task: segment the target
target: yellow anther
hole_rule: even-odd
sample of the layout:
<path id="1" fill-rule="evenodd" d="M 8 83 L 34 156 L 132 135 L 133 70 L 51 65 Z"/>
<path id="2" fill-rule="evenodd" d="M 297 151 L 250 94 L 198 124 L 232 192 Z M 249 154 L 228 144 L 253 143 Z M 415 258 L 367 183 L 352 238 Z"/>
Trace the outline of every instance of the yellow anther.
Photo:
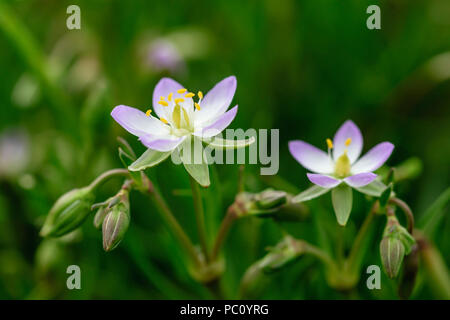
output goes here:
<path id="1" fill-rule="evenodd" d="M 350 138 L 346 139 L 345 144 L 347 146 L 349 146 L 351 144 L 352 140 L 353 139 Z"/>
<path id="2" fill-rule="evenodd" d="M 150 109 L 146 111 L 146 116 L 150 116 L 150 115 L 152 112 L 152 110 Z"/>
<path id="3" fill-rule="evenodd" d="M 203 99 L 203 95 L 202 91 L 198 91 L 198 94 L 197 94 L 200 99 Z"/>
<path id="4" fill-rule="evenodd" d="M 163 123 L 168 124 L 168 121 L 164 118 L 160 118 L 160 119 Z"/>
<path id="5" fill-rule="evenodd" d="M 173 93 L 169 93 L 168 97 L 168 101 L 171 101 L 172 99 Z"/>
<path id="6" fill-rule="evenodd" d="M 182 98 L 178 98 L 174 99 L 174 102 L 177 104 L 181 102 L 182 102 L 186 101 Z"/>
<path id="7" fill-rule="evenodd" d="M 160 100 L 165 100 L 165 98 L 166 97 L 162 96 L 161 95 Z"/>
<path id="8" fill-rule="evenodd" d="M 162 100 L 157 103 L 159 104 L 167 107 L 168 105 L 169 104 L 165 101 Z"/>
<path id="9" fill-rule="evenodd" d="M 185 98 L 191 98 L 195 96 L 195 94 L 193 93 L 187 93 L 185 96 Z"/>
<path id="10" fill-rule="evenodd" d="M 195 102 L 194 104 L 196 109 L 198 110 L 202 109 L 201 108 L 199 104 Z"/>
<path id="11" fill-rule="evenodd" d="M 182 94 L 188 90 L 184 88 L 182 89 L 177 90 L 178 93 L 181 94 Z"/>
<path id="12" fill-rule="evenodd" d="M 333 148 L 333 144 L 332 140 L 328 138 L 327 140 L 326 138 L 326 142 L 329 149 L 332 149 Z"/>

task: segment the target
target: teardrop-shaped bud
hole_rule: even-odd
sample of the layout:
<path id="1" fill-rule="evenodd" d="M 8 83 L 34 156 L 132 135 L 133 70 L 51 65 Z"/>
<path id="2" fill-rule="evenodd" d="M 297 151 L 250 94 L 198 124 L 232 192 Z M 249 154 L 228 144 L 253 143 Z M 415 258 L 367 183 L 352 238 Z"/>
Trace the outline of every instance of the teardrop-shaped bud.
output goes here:
<path id="1" fill-rule="evenodd" d="M 382 264 L 387 275 L 391 278 L 393 278 L 397 276 L 401 266 L 405 253 L 405 248 L 400 240 L 395 237 L 384 237 L 380 244 L 380 252 Z"/>
<path id="2" fill-rule="evenodd" d="M 126 195 L 123 196 L 122 200 L 109 211 L 103 221 L 102 227 L 103 245 L 104 250 L 108 252 L 116 248 L 123 238 L 129 226 L 130 218 L 129 205 L 128 198 L 128 194 L 126 191 Z"/>
<path id="3" fill-rule="evenodd" d="M 85 187 L 86 188 L 75 189 L 65 194 L 58 199 L 53 206 L 50 211 L 40 232 L 40 235 L 44 237 L 59 237 L 68 233 L 79 227 L 84 221 L 89 214 L 95 197 L 92 192 L 91 188 Z"/>

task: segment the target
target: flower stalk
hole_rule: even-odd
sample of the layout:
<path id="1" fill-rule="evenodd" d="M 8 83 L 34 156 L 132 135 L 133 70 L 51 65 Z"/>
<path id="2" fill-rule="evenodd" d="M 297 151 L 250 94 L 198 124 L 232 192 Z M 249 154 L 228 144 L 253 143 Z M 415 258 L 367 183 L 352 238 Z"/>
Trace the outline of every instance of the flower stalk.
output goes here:
<path id="1" fill-rule="evenodd" d="M 205 223 L 204 210 L 201 196 L 199 186 L 192 176 L 189 175 L 194 205 L 194 208 L 196 220 L 198 235 L 201 247 L 207 261 L 209 261 L 209 253 L 207 243 L 207 239 Z"/>
<path id="2" fill-rule="evenodd" d="M 111 178 L 117 176 L 129 176 L 129 173 L 127 169 L 123 169 L 117 168 L 119 169 L 114 169 L 104 172 L 93 181 L 91 183 L 88 187 L 94 192 L 100 186 Z"/>
<path id="3" fill-rule="evenodd" d="M 198 266 L 204 265 L 195 247 L 180 225 L 170 209 L 167 204 L 163 197 L 160 193 L 154 186 L 148 178 L 144 180 L 146 180 L 148 186 L 147 191 L 150 197 L 154 202 L 159 212 L 161 217 L 165 222 L 179 242 L 184 248 L 194 263 Z"/>

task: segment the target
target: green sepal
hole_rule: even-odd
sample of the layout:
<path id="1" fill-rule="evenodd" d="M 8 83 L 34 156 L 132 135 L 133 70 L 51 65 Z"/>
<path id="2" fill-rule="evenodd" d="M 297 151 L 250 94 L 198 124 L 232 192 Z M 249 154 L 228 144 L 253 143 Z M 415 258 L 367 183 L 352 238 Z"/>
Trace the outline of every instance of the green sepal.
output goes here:
<path id="1" fill-rule="evenodd" d="M 342 184 L 332 189 L 332 202 L 336 217 L 338 222 L 341 226 L 345 226 L 347 222 L 351 212 L 352 206 L 352 188 L 345 184 Z"/>
<path id="2" fill-rule="evenodd" d="M 314 185 L 297 195 L 293 197 L 292 202 L 296 203 L 300 202 L 304 202 L 318 197 L 330 191 L 330 189 L 324 188 L 317 185 Z"/>
<path id="3" fill-rule="evenodd" d="M 147 149 L 139 158 L 130 165 L 128 166 L 128 170 L 133 171 L 141 171 L 147 169 L 147 168 L 155 166 L 160 163 L 166 159 L 170 156 L 171 152 L 162 152 L 151 149 Z"/>
<path id="4" fill-rule="evenodd" d="M 357 188 L 354 188 L 358 191 L 364 194 L 375 197 L 380 197 L 382 193 L 386 190 L 387 186 L 382 182 L 377 179 L 365 186 Z"/>
<path id="5" fill-rule="evenodd" d="M 250 137 L 249 139 L 239 140 L 230 140 L 224 139 L 217 137 L 216 137 L 211 140 L 209 139 L 202 140 L 206 143 L 211 147 L 217 149 L 237 149 L 244 148 L 251 145 L 256 141 L 255 137 Z"/>
<path id="6" fill-rule="evenodd" d="M 208 164 L 204 152 L 204 150 L 201 144 L 199 144 L 200 148 L 201 149 L 195 150 L 195 142 L 194 139 L 198 138 L 187 138 L 182 144 L 179 149 L 180 151 L 180 157 L 183 164 L 185 168 L 194 180 L 198 182 L 201 186 L 206 187 L 210 186 L 210 181 Z M 195 152 L 201 152 L 200 163 L 195 163 L 198 157 L 193 153 Z M 189 150 L 190 151 L 194 150 L 193 152 L 185 152 Z"/>

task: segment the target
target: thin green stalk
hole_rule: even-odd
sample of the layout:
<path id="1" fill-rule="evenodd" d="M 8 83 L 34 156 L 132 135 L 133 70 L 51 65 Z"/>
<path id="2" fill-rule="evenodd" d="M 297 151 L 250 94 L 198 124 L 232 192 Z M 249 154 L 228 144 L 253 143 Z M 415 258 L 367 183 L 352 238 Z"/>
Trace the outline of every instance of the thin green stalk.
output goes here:
<path id="1" fill-rule="evenodd" d="M 94 180 L 89 186 L 93 191 L 96 189 L 105 182 L 111 178 L 117 176 L 128 176 L 129 174 L 128 170 L 126 169 L 122 169 L 118 168 L 120 169 L 114 169 L 107 171 L 103 173 Z"/>
<path id="2" fill-rule="evenodd" d="M 344 245 L 345 247 L 345 227 L 341 226 L 339 226 L 338 225 L 337 230 L 336 253 L 337 251 L 336 255 L 337 261 L 339 265 L 343 265 L 345 258 Z"/>
<path id="3" fill-rule="evenodd" d="M 211 261 L 214 261 L 217 257 L 227 236 L 228 232 L 236 218 L 237 218 L 236 213 L 234 209 L 234 202 L 228 209 L 226 214 L 221 224 L 218 232 L 216 238 L 212 252 L 211 257 Z"/>
<path id="4" fill-rule="evenodd" d="M 374 218 L 375 214 L 378 209 L 379 205 L 379 204 L 378 200 L 372 205 L 371 209 L 365 219 L 356 237 L 349 255 L 347 261 L 347 265 L 349 268 L 349 270 L 351 270 L 355 262 L 357 255 L 358 254 L 360 250 L 364 240 L 369 230 L 369 228 Z"/>
<path id="5" fill-rule="evenodd" d="M 329 267 L 333 266 L 335 263 L 333 260 L 326 252 L 319 248 L 303 240 L 303 244 L 304 252 L 309 254 L 317 258 Z"/>
<path id="6" fill-rule="evenodd" d="M 407 220 L 407 228 L 409 233 L 412 234 L 414 229 L 414 217 L 412 211 L 408 205 L 402 200 L 398 198 L 394 197 L 390 199 L 389 198 L 389 203 L 392 203 L 401 208 L 405 215 Z"/>
<path id="7" fill-rule="evenodd" d="M 205 222 L 203 205 L 199 187 L 198 183 L 189 175 L 190 179 L 190 184 L 191 186 L 194 205 L 194 209 L 196 218 L 197 228 L 200 244 L 203 252 L 207 261 L 209 261 L 209 253 L 207 245 L 207 240 Z"/>
<path id="8" fill-rule="evenodd" d="M 166 223 L 172 232 L 179 242 L 185 249 L 191 258 L 194 263 L 198 266 L 202 266 L 202 263 L 195 247 L 178 222 L 162 196 L 149 180 L 148 181 L 149 185 L 148 192 L 157 207 L 161 217 Z"/>

